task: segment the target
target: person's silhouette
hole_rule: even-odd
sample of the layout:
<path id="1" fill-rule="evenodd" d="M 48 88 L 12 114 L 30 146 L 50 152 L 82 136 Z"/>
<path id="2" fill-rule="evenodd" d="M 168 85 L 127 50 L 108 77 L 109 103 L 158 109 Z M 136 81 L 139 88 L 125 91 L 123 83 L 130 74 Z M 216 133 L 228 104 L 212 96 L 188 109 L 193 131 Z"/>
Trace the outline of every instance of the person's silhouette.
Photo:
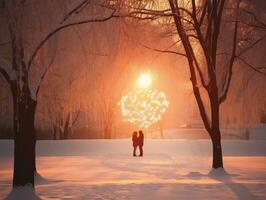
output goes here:
<path id="1" fill-rule="evenodd" d="M 136 151 L 138 144 L 138 140 L 137 131 L 134 131 L 132 135 L 133 150 L 133 156 L 136 156 Z"/>
<path id="2" fill-rule="evenodd" d="M 142 130 L 139 130 L 138 143 L 140 154 L 139 156 L 143 156 L 143 151 L 144 139 L 144 135 Z"/>

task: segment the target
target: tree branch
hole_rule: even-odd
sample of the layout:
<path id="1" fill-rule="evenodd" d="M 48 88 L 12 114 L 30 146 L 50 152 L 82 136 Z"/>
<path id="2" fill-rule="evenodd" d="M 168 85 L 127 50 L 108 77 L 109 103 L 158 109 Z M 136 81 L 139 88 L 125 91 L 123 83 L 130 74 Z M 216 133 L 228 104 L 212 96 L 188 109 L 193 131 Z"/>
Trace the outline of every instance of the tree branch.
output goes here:
<path id="1" fill-rule="evenodd" d="M 4 64 L 5 63 L 1 63 L 1 58 L 0 61 L 0 72 L 5 79 L 10 85 L 11 81 L 11 78 L 7 71 L 5 70 L 3 66 Z"/>
<path id="2" fill-rule="evenodd" d="M 140 45 L 146 48 L 157 52 L 166 53 L 175 54 L 180 56 L 187 57 L 186 54 L 181 53 L 169 50 L 166 50 L 169 48 L 167 48 L 164 50 L 153 48 L 149 47 L 145 45 Z"/>
<path id="3" fill-rule="evenodd" d="M 266 35 L 263 36 L 247 47 L 237 54 L 237 56 L 240 56 L 246 52 L 251 49 L 255 46 L 260 42 L 266 38 Z"/>
<path id="4" fill-rule="evenodd" d="M 203 9 L 201 13 L 201 15 L 199 21 L 199 25 L 201 26 L 203 22 L 206 15 L 207 3 L 207 1 L 205 1 Z"/>
<path id="5" fill-rule="evenodd" d="M 238 21 L 239 9 L 240 1 L 242 0 L 238 0 L 237 5 L 237 10 L 236 19 L 235 23 L 233 36 L 232 47 L 231 57 L 229 63 L 229 67 L 225 81 L 223 85 L 222 92 L 221 96 L 220 94 L 219 97 L 219 104 L 220 104 L 225 101 L 228 92 L 232 77 L 232 69 L 236 56 L 237 37 L 238 31 Z"/>
<path id="6" fill-rule="evenodd" d="M 72 126 L 76 125 L 74 124 L 76 123 L 81 111 L 81 109 L 79 109 L 73 121 L 72 122 Z"/>
<path id="7" fill-rule="evenodd" d="M 2 68 L 1 67 L 0 65 L 0 72 L 8 83 L 12 82 L 11 81 L 7 72 Z"/>
<path id="8" fill-rule="evenodd" d="M 28 62 L 28 69 L 30 69 L 31 65 L 37 54 L 44 44 L 54 35 L 60 31 L 67 28 L 78 25 L 95 22 L 104 22 L 112 18 L 117 17 L 119 16 L 117 15 L 115 15 L 115 11 L 113 11 L 110 15 L 105 17 L 99 18 L 90 19 L 78 21 L 78 22 L 69 23 L 64 25 L 62 25 L 58 27 L 46 35 L 43 40 L 39 43 L 30 57 L 29 61 Z"/>
<path id="9" fill-rule="evenodd" d="M 202 118 L 204 125 L 207 131 L 210 132 L 211 126 L 210 127 L 210 122 L 208 118 L 206 109 L 205 109 L 201 95 L 199 89 L 197 85 L 197 81 L 196 74 L 193 62 L 194 58 L 192 54 L 193 54 L 192 48 L 185 33 L 184 28 L 179 17 L 180 15 L 180 13 L 178 9 L 178 3 L 177 1 L 169 0 L 168 1 L 171 8 L 172 12 L 177 13 L 177 15 L 174 15 L 174 20 L 176 27 L 186 53 L 190 71 L 193 88 L 194 95 L 199 108 L 200 114 Z"/>
<path id="10" fill-rule="evenodd" d="M 247 10 L 244 10 L 242 11 L 252 16 L 256 23 L 257 22 L 258 23 L 260 28 L 262 28 L 266 29 L 266 23 L 264 23 L 260 20 L 258 19 L 256 15 L 252 12 Z"/>
<path id="11" fill-rule="evenodd" d="M 50 68 L 54 62 L 56 55 L 56 53 L 55 53 L 49 63 L 47 67 L 45 67 L 43 74 L 42 74 L 40 79 L 39 82 L 36 92 L 36 97 L 38 95 L 41 84 L 42 81 Z"/>
<path id="12" fill-rule="evenodd" d="M 87 6 L 89 2 L 89 0 L 85 0 L 71 10 L 63 19 L 60 23 L 61 24 L 62 24 L 74 14 L 78 14 L 81 10 Z"/>
<path id="13" fill-rule="evenodd" d="M 239 56 L 236 58 L 238 59 L 244 63 L 244 64 L 252 69 L 258 73 L 266 77 L 266 72 L 263 72 L 258 69 L 266 69 L 266 67 L 255 67 L 249 63 L 243 58 Z"/>

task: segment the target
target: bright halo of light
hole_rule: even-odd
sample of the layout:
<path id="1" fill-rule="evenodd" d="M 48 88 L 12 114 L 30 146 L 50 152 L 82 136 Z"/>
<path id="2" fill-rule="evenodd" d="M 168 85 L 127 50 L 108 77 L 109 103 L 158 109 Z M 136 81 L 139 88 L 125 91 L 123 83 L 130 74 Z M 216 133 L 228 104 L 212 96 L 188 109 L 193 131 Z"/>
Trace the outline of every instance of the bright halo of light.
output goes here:
<path id="1" fill-rule="evenodd" d="M 152 82 L 152 76 L 150 74 L 146 73 L 142 74 L 141 74 L 138 79 L 137 82 L 138 86 L 141 88 L 149 88 L 151 86 Z"/>
<path id="2" fill-rule="evenodd" d="M 153 124 L 160 121 L 162 118 L 162 116 L 166 111 L 169 105 L 169 101 L 164 93 L 155 89 L 146 89 L 148 90 L 143 90 L 137 91 L 133 93 L 129 93 L 121 98 L 118 104 L 119 104 L 124 121 L 137 125 L 141 128 L 147 128 Z"/>

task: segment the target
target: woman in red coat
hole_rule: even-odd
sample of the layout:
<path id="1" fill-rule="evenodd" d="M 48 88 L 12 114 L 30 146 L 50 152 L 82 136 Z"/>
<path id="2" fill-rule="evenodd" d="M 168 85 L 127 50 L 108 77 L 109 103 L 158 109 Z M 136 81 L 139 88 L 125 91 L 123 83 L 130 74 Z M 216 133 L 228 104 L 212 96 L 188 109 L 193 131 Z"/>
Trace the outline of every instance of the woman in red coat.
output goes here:
<path id="1" fill-rule="evenodd" d="M 133 156 L 136 156 L 136 151 L 138 144 L 138 133 L 135 131 L 134 131 L 132 136 L 133 148 L 134 148 L 133 151 Z"/>

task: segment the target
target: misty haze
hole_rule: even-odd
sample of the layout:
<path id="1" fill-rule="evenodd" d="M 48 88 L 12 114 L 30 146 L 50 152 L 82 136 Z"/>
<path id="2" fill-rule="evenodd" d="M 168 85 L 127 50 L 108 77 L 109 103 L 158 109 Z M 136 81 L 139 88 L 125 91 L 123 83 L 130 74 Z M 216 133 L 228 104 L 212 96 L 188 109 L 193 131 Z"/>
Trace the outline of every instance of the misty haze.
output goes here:
<path id="1" fill-rule="evenodd" d="M 265 199 L 266 175 L 266 56 L 266 2 L 258 0 L 162 0 L 158 1 L 150 0 L 57 0 L 0 0 L 0 199 L 194 199 Z"/>

